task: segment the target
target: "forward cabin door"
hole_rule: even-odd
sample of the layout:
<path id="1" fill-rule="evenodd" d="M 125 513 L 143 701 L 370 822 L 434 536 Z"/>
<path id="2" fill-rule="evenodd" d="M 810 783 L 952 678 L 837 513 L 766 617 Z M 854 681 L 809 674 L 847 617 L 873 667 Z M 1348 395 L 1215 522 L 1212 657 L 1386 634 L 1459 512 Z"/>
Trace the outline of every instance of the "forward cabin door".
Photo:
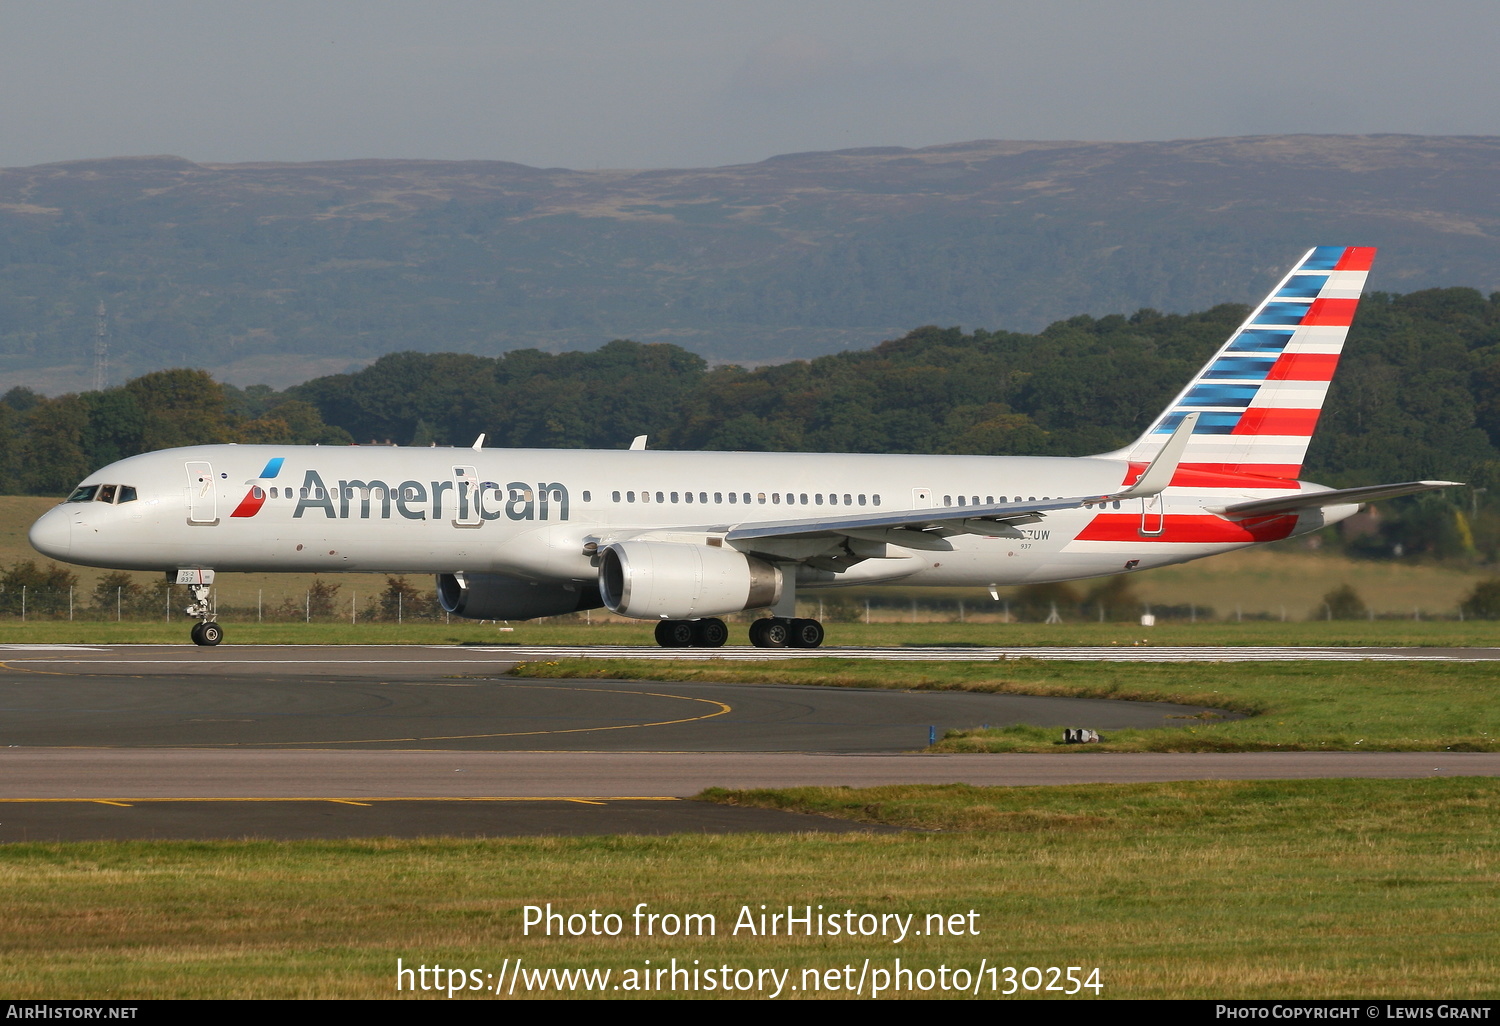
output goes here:
<path id="1" fill-rule="evenodd" d="M 190 525 L 201 526 L 212 526 L 219 522 L 216 510 L 216 486 L 211 463 L 204 461 L 190 461 L 185 464 L 187 479 L 186 495 L 187 521 Z"/>

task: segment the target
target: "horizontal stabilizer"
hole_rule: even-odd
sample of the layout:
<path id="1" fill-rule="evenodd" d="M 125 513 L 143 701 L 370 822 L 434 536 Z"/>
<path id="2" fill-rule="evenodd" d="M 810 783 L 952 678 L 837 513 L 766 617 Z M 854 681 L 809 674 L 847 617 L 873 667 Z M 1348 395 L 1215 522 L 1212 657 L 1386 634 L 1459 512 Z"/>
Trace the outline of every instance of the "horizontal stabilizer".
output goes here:
<path id="1" fill-rule="evenodd" d="M 1215 511 L 1233 519 L 1242 519 L 1288 513 L 1307 508 L 1355 504 L 1452 487 L 1461 487 L 1463 483 L 1442 481 L 1418 481 L 1402 483 L 1300 493 L 1234 504 Z"/>

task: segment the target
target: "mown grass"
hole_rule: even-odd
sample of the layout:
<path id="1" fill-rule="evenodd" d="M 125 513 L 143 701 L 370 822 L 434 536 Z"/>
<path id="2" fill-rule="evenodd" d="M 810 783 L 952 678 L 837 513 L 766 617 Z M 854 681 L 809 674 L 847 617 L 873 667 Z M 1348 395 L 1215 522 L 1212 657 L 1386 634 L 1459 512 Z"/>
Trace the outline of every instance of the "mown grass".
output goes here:
<path id="1" fill-rule="evenodd" d="M 395 996 L 395 961 L 498 972 L 507 957 L 535 967 L 641 968 L 670 962 L 791 969 L 893 964 L 916 968 L 992 965 L 1100 967 L 1104 998 L 1493 997 L 1500 954 L 1496 900 L 1500 783 L 1485 778 L 1402 781 L 1210 782 L 1044 788 L 889 788 L 710 793 L 709 800 L 813 811 L 910 826 L 922 832 L 888 835 L 758 835 L 413 841 L 31 844 L 0 847 L 0 985 L 8 998 L 374 998 Z M 877 938 L 732 936 L 741 905 L 916 914 L 977 912 L 978 936 L 912 937 L 898 945 Z M 521 906 L 549 903 L 562 912 L 630 912 L 642 901 L 654 912 L 710 912 L 719 920 L 717 936 L 698 938 L 523 937 Z"/>
<path id="2" fill-rule="evenodd" d="M 1391 662 L 1161 663 L 1051 662 L 1025 659 L 996 662 L 886 662 L 829 659 L 788 661 L 774 664 L 682 663 L 579 659 L 523 663 L 511 671 L 518 676 L 710 681 L 982 692 L 1169 702 L 1247 714 L 1246 719 L 1224 720 L 1201 714 L 1172 729 L 1106 731 L 1102 744 L 1062 745 L 1061 730 L 1025 725 L 949 732 L 933 749 L 946 752 L 1131 751 L 1154 752 L 1362 750 L 1500 751 L 1500 677 L 1492 664 Z"/>

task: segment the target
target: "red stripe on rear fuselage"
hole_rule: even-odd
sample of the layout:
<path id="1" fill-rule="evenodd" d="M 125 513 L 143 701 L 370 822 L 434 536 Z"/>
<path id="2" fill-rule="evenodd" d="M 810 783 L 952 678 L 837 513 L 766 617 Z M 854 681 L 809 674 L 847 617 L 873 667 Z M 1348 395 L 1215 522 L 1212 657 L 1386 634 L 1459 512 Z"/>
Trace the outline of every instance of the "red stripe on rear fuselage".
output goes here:
<path id="1" fill-rule="evenodd" d="M 1284 515 L 1240 521 L 1231 521 L 1212 514 L 1166 514 L 1161 534 L 1145 535 L 1141 533 L 1142 515 L 1137 513 L 1106 513 L 1095 516 L 1074 540 L 1080 541 L 1198 543 L 1246 543 L 1279 540 L 1289 537 L 1297 522 L 1296 515 Z"/>

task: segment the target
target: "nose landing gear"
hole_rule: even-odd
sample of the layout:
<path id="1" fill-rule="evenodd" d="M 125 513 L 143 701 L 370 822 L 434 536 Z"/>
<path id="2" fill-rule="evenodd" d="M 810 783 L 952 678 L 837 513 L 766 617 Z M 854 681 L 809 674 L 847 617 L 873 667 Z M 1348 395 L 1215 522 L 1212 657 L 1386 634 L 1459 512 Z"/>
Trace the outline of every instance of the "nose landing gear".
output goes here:
<path id="1" fill-rule="evenodd" d="M 190 636 L 195 645 L 208 647 L 217 646 L 222 639 L 222 628 L 214 619 L 214 608 L 210 594 L 213 581 L 213 570 L 179 570 L 170 580 L 188 587 L 193 600 L 183 611 L 189 616 L 198 618 L 199 622 L 191 629 Z"/>

